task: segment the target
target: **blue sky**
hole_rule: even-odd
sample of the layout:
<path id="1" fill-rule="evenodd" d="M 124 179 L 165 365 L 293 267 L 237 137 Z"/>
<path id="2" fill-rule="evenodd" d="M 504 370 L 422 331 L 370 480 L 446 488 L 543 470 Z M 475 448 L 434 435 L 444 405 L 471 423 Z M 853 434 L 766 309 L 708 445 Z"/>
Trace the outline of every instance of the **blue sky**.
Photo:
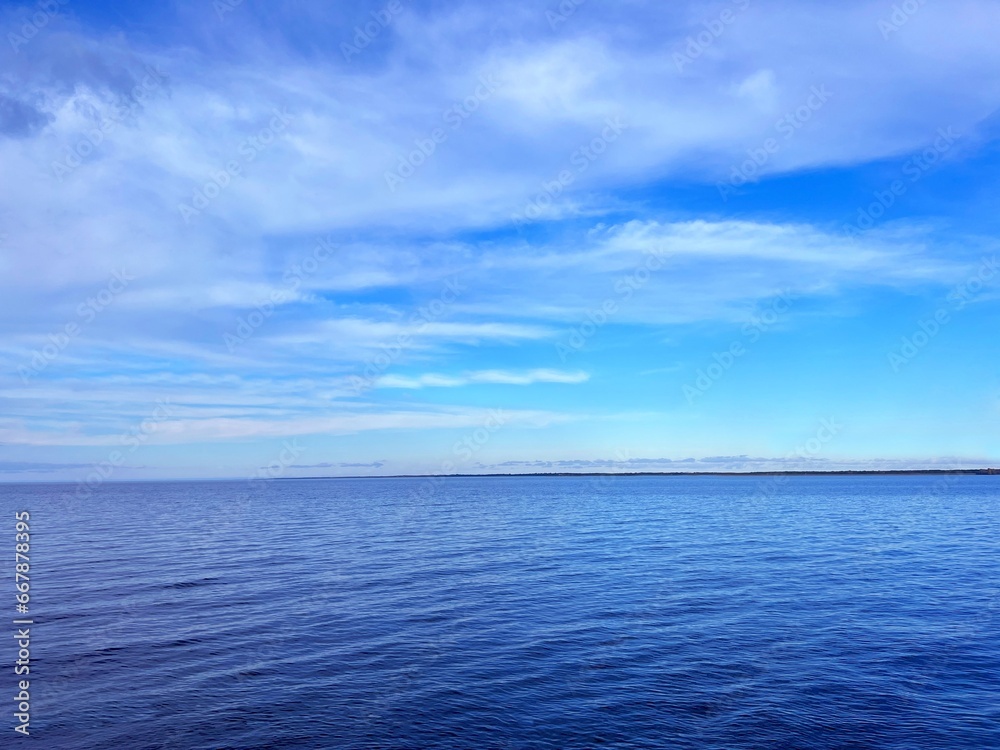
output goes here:
<path id="1" fill-rule="evenodd" d="M 998 226 L 1000 7 L 991 2 L 646 2 L 348 3 L 180 2 L 151 6 L 58 0 L 0 7 L 0 295 L 0 477 L 6 480 L 85 482 L 166 478 L 581 470 L 723 470 L 1000 465 L 1000 382 Z"/>

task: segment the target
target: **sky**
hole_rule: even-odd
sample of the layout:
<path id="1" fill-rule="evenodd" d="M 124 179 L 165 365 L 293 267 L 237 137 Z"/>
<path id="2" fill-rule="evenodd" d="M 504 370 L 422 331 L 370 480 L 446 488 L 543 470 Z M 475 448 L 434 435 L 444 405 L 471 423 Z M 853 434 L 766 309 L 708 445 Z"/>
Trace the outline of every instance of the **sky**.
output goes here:
<path id="1" fill-rule="evenodd" d="M 52 0 L 0 9 L 0 481 L 61 481 L 92 489 L 104 481 L 555 471 L 653 471 L 963 467 L 1000 466 L 1000 251 L 998 247 L 1000 4 L 986 0 L 623 2 L 262 2 L 231 0 L 137 4 Z"/>

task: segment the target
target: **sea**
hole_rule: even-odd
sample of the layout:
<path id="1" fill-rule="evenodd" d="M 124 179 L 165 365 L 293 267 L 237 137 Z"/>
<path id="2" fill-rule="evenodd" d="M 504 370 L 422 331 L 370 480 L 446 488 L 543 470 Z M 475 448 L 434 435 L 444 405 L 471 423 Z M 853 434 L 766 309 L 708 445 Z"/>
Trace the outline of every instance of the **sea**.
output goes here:
<path id="1" fill-rule="evenodd" d="M 0 485 L 4 630 L 0 635 L 1 747 L 94 749 L 407 748 L 564 750 L 568 748 L 827 749 L 1000 748 L 1000 477 L 994 476 L 631 476 L 388 478 L 214 482 L 108 483 L 79 494 L 73 484 Z M 15 611 L 15 514 L 27 512 L 30 537 L 28 612 Z M 29 676 L 16 676 L 18 617 L 30 622 Z M 29 738 L 16 731 L 19 685 L 29 681 Z"/>

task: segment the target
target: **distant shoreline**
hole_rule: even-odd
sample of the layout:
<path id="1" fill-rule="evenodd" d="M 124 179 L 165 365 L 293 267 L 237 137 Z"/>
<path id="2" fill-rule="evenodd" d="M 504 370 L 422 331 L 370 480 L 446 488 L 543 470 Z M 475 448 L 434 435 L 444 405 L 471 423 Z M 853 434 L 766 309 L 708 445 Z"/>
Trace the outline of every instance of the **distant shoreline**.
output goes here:
<path id="1" fill-rule="evenodd" d="M 857 470 L 826 470 L 755 471 L 627 472 L 543 472 L 521 473 L 455 474 L 356 475 L 285 477 L 257 477 L 250 481 L 270 482 L 285 481 L 379 479 L 422 479 L 549 477 L 664 477 L 710 476 L 723 477 L 810 476 L 935 476 L 958 475 L 981 476 L 1000 476 L 1000 468 L 979 468 L 975 469 Z M 237 477 L 217 477 L 213 478 L 173 478 L 110 480 L 104 483 L 109 485 L 126 484 L 222 482 L 239 482 L 247 480 Z M 30 485 L 41 484 L 68 485 L 79 483 L 66 480 L 56 481 L 0 481 L 0 486 Z"/>
<path id="2" fill-rule="evenodd" d="M 546 472 L 512 473 L 458 474 L 423 474 L 332 476 L 298 477 L 277 477 L 271 481 L 285 481 L 327 479 L 376 479 L 399 478 L 415 479 L 426 478 L 498 478 L 521 477 L 543 477 L 620 476 L 624 477 L 643 476 L 811 476 L 846 475 L 1000 475 L 1000 468 L 981 468 L 977 469 L 925 469 L 903 470 L 824 470 L 754 471 L 739 472 L 735 471 L 648 472 Z"/>

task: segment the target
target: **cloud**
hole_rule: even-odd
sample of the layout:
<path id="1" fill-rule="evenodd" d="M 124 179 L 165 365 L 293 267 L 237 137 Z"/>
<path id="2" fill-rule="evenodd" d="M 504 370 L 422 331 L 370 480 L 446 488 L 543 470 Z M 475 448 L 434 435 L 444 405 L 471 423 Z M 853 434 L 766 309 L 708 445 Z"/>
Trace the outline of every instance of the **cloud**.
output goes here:
<path id="1" fill-rule="evenodd" d="M 86 469 L 92 468 L 91 464 L 73 463 L 54 463 L 22 461 L 0 461 L 0 473 L 53 473 L 65 470 Z"/>
<path id="2" fill-rule="evenodd" d="M 758 108 L 770 113 L 774 111 L 775 102 L 777 94 L 776 81 L 774 71 L 769 69 L 763 69 L 752 74 L 738 84 L 735 94 L 739 97 L 745 97 L 752 101 Z"/>
<path id="3" fill-rule="evenodd" d="M 386 463 L 382 461 L 377 461 L 368 463 L 348 463 L 342 462 L 338 463 L 330 462 L 302 465 L 304 464 L 294 464 L 287 467 L 290 469 L 305 469 L 338 468 L 372 468 L 377 469 L 382 468 Z"/>
<path id="4" fill-rule="evenodd" d="M 517 372 L 497 370 L 476 371 L 457 376 L 451 376 L 435 374 L 426 374 L 415 377 L 396 375 L 389 375 L 379 378 L 376 382 L 376 387 L 384 388 L 417 389 L 428 387 L 459 387 L 474 384 L 530 385 L 540 383 L 575 384 L 586 382 L 590 376 L 583 372 L 564 372 L 556 370 L 537 369 L 524 372 Z"/>
<path id="5" fill-rule="evenodd" d="M 468 407 L 447 407 L 406 410 L 368 411 L 361 413 L 334 413 L 317 416 L 304 415 L 283 419 L 279 418 L 206 416 L 201 418 L 171 418 L 152 427 L 145 442 L 150 445 L 196 444 L 218 442 L 248 442 L 253 440 L 315 435 L 350 435 L 373 431 L 396 430 L 424 430 L 474 428 L 481 426 L 489 415 L 489 411 Z M 122 433 L 104 430 L 86 432 L 80 424 L 54 423 L 47 430 L 0 423 L 0 442 L 25 446 L 122 446 Z M 519 409 L 504 411 L 506 425 L 537 427 L 573 420 L 574 415 L 548 411 Z"/>
<path id="6" fill-rule="evenodd" d="M 0 134 L 12 137 L 26 137 L 34 134 L 53 119 L 51 115 L 38 109 L 31 104 L 9 96 L 0 91 Z"/>
<path id="7" fill-rule="evenodd" d="M 856 459 L 834 459 L 816 456 L 790 457 L 753 457 L 742 455 L 676 459 L 664 458 L 535 460 L 514 460 L 491 464 L 476 464 L 476 470 L 482 472 L 511 470 L 542 473 L 557 472 L 593 472 L 619 474 L 649 472 L 682 473 L 705 472 L 725 472 L 836 471 L 898 471 L 932 469 L 973 469 L 989 467 L 990 459 L 951 458 L 874 460 Z"/>

